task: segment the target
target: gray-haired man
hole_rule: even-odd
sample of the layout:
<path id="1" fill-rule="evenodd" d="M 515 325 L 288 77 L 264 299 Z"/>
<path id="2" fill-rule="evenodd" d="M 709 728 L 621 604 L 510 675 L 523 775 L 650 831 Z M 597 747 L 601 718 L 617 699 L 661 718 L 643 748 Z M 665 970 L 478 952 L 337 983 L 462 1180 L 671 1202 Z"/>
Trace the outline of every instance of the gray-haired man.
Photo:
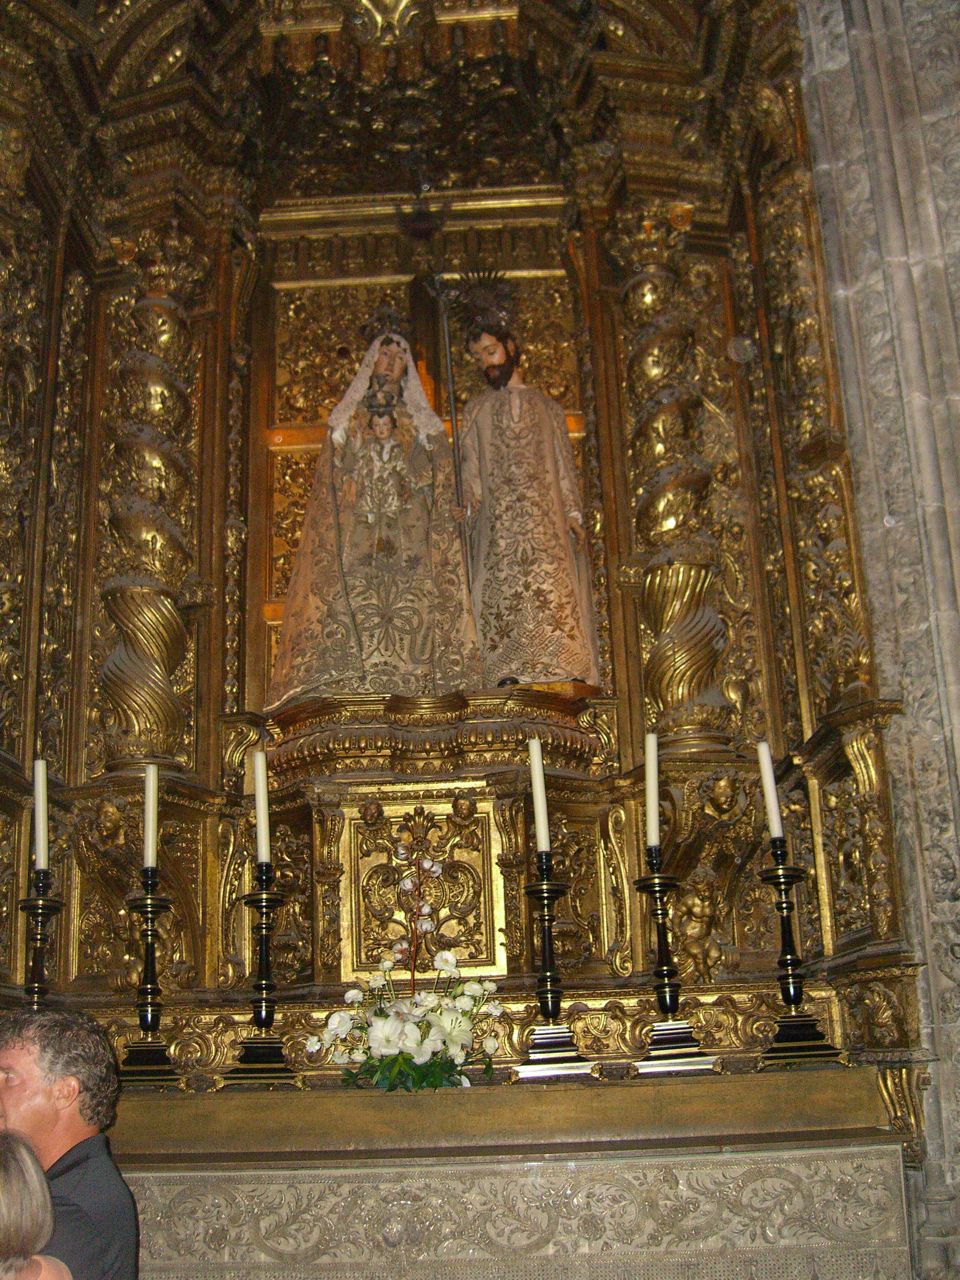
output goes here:
<path id="1" fill-rule="evenodd" d="M 49 1179 L 54 1210 L 54 1234 L 43 1252 L 63 1260 L 76 1280 L 134 1280 L 137 1270 L 137 1221 L 134 1200 L 112 1160 L 102 1131 L 114 1122 L 119 1089 L 116 1062 L 108 1039 L 96 1022 L 86 1015 L 59 1010 L 13 1011 L 0 1017 L 0 1126 L 19 1132 L 29 1141 Z"/>

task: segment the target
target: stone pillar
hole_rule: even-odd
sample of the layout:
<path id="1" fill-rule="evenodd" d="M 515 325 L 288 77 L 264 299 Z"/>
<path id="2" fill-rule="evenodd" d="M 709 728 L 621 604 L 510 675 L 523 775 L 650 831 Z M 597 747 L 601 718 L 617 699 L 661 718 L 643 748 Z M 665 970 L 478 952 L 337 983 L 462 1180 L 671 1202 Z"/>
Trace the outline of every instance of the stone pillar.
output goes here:
<path id="1" fill-rule="evenodd" d="M 905 714 L 893 720 L 888 738 L 893 812 L 910 937 L 926 965 L 921 972 L 921 1020 L 924 1042 L 935 1060 L 925 1108 L 928 1155 L 922 1196 L 918 1275 L 929 1278 L 953 1275 L 960 1264 L 956 1190 L 947 1180 L 957 1164 L 960 1135 L 960 950 L 960 857 L 958 853 L 960 724 L 960 338 L 956 308 L 960 263 L 960 171 L 957 166 L 957 116 L 960 88 L 955 52 L 960 36 L 960 10 L 949 0 L 799 0 L 805 39 L 805 101 L 848 426 L 880 690 L 903 699 Z"/>

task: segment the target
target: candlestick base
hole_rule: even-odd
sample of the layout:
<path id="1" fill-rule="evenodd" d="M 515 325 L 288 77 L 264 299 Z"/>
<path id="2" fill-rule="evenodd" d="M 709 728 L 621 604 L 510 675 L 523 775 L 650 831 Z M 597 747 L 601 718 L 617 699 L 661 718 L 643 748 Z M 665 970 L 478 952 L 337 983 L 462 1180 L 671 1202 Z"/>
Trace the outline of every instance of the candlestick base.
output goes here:
<path id="1" fill-rule="evenodd" d="M 775 1033 L 768 1047 L 761 1053 L 757 1066 L 758 1071 L 773 1067 L 820 1066 L 825 1064 L 848 1065 L 847 1053 L 830 1044 L 813 1015 L 799 1013 L 793 1013 L 779 1016 Z"/>
<path id="2" fill-rule="evenodd" d="M 599 1063 L 582 1058 L 578 1051 L 569 1027 L 563 1023 L 539 1024 L 534 1028 L 526 1061 L 513 1068 L 511 1074 L 512 1080 L 519 1081 L 571 1076 L 596 1075 Z"/>
<path id="3" fill-rule="evenodd" d="M 130 1042 L 120 1069 L 120 1078 L 124 1085 L 133 1086 L 178 1086 L 179 1075 L 169 1057 L 166 1042 L 158 1037 L 145 1036 L 141 1040 Z"/>
<path id="4" fill-rule="evenodd" d="M 706 1054 L 693 1034 L 691 1025 L 685 1018 L 653 1023 L 647 1054 L 632 1064 L 631 1074 L 644 1075 L 660 1074 L 710 1072 L 717 1069 L 717 1059 L 715 1055 Z"/>
<path id="5" fill-rule="evenodd" d="M 292 1086 L 296 1085 L 296 1074 L 286 1062 L 283 1052 L 283 1042 L 279 1037 L 265 1030 L 258 1030 L 243 1040 L 243 1046 L 236 1065 L 224 1075 L 225 1087 L 251 1085 L 271 1085 L 284 1084 Z"/>

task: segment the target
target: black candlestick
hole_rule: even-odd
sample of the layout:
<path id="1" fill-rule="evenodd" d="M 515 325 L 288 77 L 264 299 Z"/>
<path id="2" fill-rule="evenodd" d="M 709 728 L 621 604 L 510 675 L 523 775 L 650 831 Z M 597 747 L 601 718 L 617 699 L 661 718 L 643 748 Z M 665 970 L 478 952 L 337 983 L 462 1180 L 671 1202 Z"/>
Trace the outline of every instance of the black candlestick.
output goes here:
<path id="1" fill-rule="evenodd" d="M 159 934 L 157 923 L 159 916 L 170 910 L 171 900 L 158 894 L 159 876 L 157 867 L 143 867 L 141 871 L 142 895 L 129 900 L 129 907 L 141 916 L 142 924 L 140 934 L 143 951 L 143 963 L 137 1003 L 139 1025 L 144 1035 L 155 1036 L 160 1027 L 162 1006 L 157 970 L 157 942 Z"/>
<path id="2" fill-rule="evenodd" d="M 158 918 L 171 909 L 171 899 L 158 894 L 159 872 L 155 866 L 141 868 L 142 895 L 130 898 L 128 906 L 142 918 L 140 936 L 143 952 L 141 978 L 137 990 L 138 1020 L 142 1038 L 129 1044 L 120 1072 L 127 1083 L 154 1084 L 176 1083 L 177 1074 L 169 1058 L 166 1043 L 159 1035 L 162 1011 L 161 990 L 157 969 Z"/>
<path id="3" fill-rule="evenodd" d="M 760 1057 L 759 1068 L 777 1065 L 798 1065 L 812 1061 L 842 1061 L 845 1055 L 826 1039 L 815 1018 L 800 1011 L 803 1000 L 803 979 L 799 971 L 801 959 L 794 937 L 793 920 L 794 906 L 792 888 L 806 877 L 803 868 L 787 864 L 787 846 L 784 837 L 772 837 L 771 850 L 774 866 L 760 871 L 760 881 L 775 888 L 775 904 L 780 920 L 781 947 L 778 961 L 780 993 L 788 1014 L 778 1018 L 776 1031 L 770 1044 Z"/>
<path id="4" fill-rule="evenodd" d="M 568 892 L 568 884 L 553 879 L 552 854 L 549 849 L 536 852 L 538 879 L 525 886 L 525 895 L 536 905 L 540 942 L 540 966 L 536 990 L 542 1023 L 533 1029 L 527 1061 L 513 1069 L 516 1079 L 541 1079 L 553 1076 L 594 1074 L 596 1064 L 585 1059 L 579 1054 L 569 1027 L 559 1020 L 562 996 L 560 975 L 555 956 L 553 929 L 556 902 Z"/>
<path id="5" fill-rule="evenodd" d="M 253 936 L 257 957 L 256 975 L 253 984 L 255 994 L 252 1001 L 254 1034 L 245 1038 L 237 1065 L 228 1074 L 227 1085 L 256 1081 L 264 1083 L 293 1082 L 293 1075 L 284 1057 L 282 1041 L 271 1033 L 275 1018 L 276 1000 L 273 994 L 277 986 L 273 979 L 271 946 L 276 914 L 283 905 L 286 895 L 273 887 L 275 875 L 272 863 L 258 860 L 255 871 L 256 889 L 244 895 L 241 901 L 258 915 L 253 927 Z"/>
<path id="6" fill-rule="evenodd" d="M 660 845 L 649 845 L 646 849 L 647 874 L 634 881 L 637 890 L 648 895 L 656 933 L 656 957 L 654 969 L 654 991 L 662 1019 L 652 1026 L 648 1049 L 643 1058 L 633 1064 L 636 1071 L 641 1074 L 708 1071 L 714 1070 L 715 1056 L 704 1053 L 687 1020 L 678 1017 L 681 985 L 670 944 L 668 924 L 668 896 L 679 887 L 679 879 L 663 872 Z"/>
<path id="7" fill-rule="evenodd" d="M 49 922 L 59 914 L 63 906 L 62 900 L 52 896 L 52 873 L 47 869 L 34 869 L 32 875 L 33 895 L 19 901 L 19 909 L 25 913 L 28 922 L 27 945 L 27 981 L 24 986 L 31 1010 L 38 1011 L 43 1005 L 49 989 L 46 983 L 46 965 L 47 929 Z"/>

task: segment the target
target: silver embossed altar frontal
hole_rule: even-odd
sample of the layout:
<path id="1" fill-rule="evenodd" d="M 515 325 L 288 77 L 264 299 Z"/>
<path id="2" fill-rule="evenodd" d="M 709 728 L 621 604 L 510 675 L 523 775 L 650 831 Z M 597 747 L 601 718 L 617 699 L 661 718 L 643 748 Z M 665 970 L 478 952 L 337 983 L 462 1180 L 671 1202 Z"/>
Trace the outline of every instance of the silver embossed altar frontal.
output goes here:
<path id="1" fill-rule="evenodd" d="M 128 1177 L 139 1204 L 142 1234 L 141 1277 L 197 1277 L 353 1280 L 437 1275 L 447 1280 L 726 1280 L 910 1280 L 900 1151 L 893 1146 L 683 1156 L 597 1155 L 532 1160 L 525 1158 L 383 1161 L 263 1171 L 151 1172 Z"/>

